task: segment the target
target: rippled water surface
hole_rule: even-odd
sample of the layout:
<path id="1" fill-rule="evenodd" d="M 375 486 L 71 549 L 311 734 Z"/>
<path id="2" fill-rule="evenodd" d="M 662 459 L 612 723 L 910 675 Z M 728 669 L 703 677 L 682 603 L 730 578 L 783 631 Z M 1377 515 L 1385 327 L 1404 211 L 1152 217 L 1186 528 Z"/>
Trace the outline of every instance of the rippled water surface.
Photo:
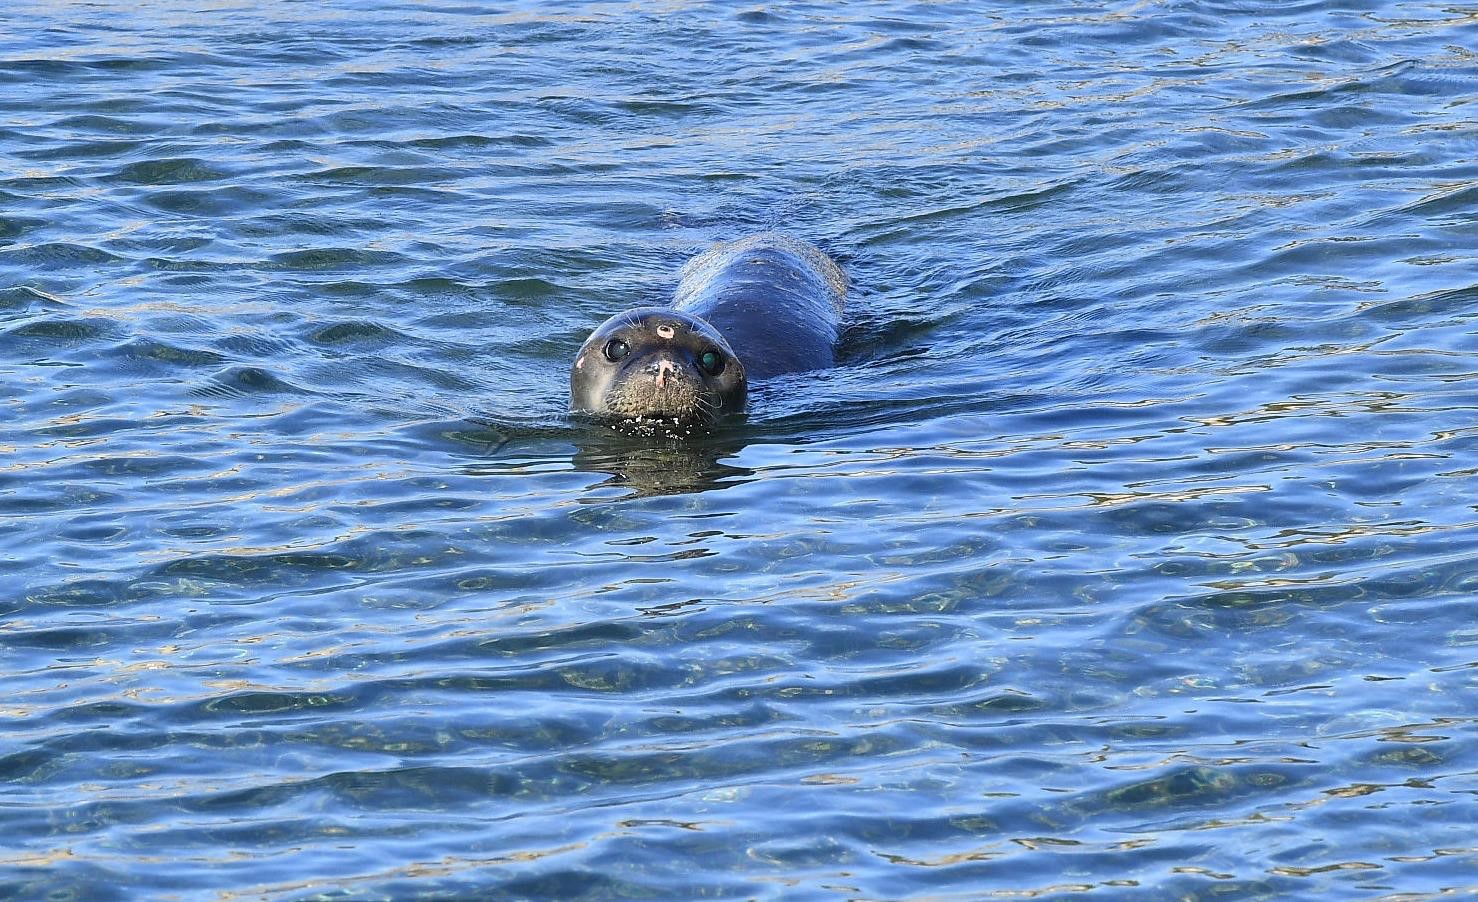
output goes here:
<path id="1" fill-rule="evenodd" d="M 273 3 L 10 3 L 0 15 L 0 674 L 0 898 L 404 898 L 423 894 L 577 898 L 1433 898 L 1478 892 L 1478 360 L 1478 6 L 1430 1 L 768 4 L 664 3 Z M 814 239 L 844 263 L 854 286 L 840 366 L 757 385 L 749 419 L 685 444 L 620 437 L 566 418 L 567 363 L 589 329 L 615 310 L 665 298 L 683 261 L 713 242 L 766 228 Z"/>

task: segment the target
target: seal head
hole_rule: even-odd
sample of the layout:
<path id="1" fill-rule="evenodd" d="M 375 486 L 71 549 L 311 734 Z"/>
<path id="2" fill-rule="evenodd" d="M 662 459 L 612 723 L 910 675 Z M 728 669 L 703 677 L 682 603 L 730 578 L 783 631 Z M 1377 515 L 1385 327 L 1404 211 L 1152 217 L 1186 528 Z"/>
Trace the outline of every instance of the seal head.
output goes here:
<path id="1" fill-rule="evenodd" d="M 721 416 L 743 410 L 747 392 L 745 369 L 721 334 L 701 318 L 669 308 L 648 307 L 629 310 L 613 316 L 594 331 L 578 352 L 571 370 L 571 409 L 634 432 L 685 432 L 714 424 Z"/>

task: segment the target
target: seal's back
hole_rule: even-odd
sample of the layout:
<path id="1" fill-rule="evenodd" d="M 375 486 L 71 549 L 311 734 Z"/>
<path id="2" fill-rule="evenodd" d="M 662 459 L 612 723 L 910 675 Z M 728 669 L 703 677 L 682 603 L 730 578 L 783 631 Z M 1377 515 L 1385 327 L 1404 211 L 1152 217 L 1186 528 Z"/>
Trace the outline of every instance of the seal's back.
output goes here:
<path id="1" fill-rule="evenodd" d="M 776 233 L 764 233 L 717 245 L 690 261 L 681 271 L 673 308 L 695 315 L 713 325 L 727 340 L 751 379 L 832 366 L 844 308 L 847 284 L 840 267 L 818 248 L 804 241 Z"/>

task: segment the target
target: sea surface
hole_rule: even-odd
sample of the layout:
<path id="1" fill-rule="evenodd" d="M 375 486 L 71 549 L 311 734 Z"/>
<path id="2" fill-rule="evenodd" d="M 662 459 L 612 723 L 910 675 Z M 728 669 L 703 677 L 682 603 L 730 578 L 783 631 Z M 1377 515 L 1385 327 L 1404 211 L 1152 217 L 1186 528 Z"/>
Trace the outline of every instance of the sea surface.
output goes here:
<path id="1" fill-rule="evenodd" d="M 1478 895 L 1478 5 L 1433 0 L 743 3 L 711 2 L 479 3 L 468 0 L 18 2 L 0 20 L 0 899 L 1441 899 Z M 838 367 L 757 384 L 749 417 L 687 442 L 622 436 L 567 416 L 567 365 L 589 329 L 617 310 L 668 298 L 682 263 L 712 243 L 766 229 L 812 239 L 843 263 L 853 286 Z"/>

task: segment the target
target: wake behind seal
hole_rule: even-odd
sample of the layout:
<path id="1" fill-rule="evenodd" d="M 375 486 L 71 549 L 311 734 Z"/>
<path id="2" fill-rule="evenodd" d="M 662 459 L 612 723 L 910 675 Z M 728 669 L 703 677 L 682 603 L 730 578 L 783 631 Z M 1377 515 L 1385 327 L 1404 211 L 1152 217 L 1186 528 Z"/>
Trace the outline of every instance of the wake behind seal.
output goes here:
<path id="1" fill-rule="evenodd" d="M 625 430 L 686 433 L 715 424 L 724 416 L 744 410 L 749 380 L 833 366 L 848 284 L 840 267 L 815 245 L 782 234 L 765 233 L 714 246 L 683 266 L 671 307 L 642 307 L 616 314 L 597 328 L 580 348 L 571 370 L 571 410 Z"/>

